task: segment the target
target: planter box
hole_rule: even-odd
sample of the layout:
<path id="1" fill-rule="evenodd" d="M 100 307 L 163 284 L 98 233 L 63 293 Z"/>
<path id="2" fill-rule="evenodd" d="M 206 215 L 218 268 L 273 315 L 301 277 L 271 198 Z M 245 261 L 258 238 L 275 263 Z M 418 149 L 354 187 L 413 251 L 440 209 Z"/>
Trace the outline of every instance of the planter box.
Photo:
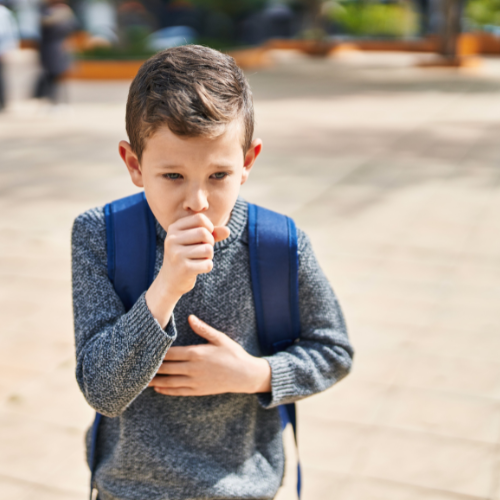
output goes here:
<path id="1" fill-rule="evenodd" d="M 263 47 L 230 51 L 229 53 L 240 67 L 244 69 L 265 67 L 272 64 L 272 59 L 268 53 L 270 49 L 291 50 L 297 50 L 312 56 L 326 56 L 338 52 L 354 50 L 365 51 L 388 51 L 437 53 L 439 49 L 439 40 L 435 37 L 429 37 L 424 39 L 414 40 L 351 40 L 346 42 L 280 39 L 268 41 Z M 115 80 L 124 79 L 129 80 L 134 78 L 138 70 L 144 61 L 140 60 L 111 61 L 107 60 L 81 60 L 76 62 L 67 77 L 74 79 Z M 479 54 L 500 54 L 500 38 L 487 33 L 479 32 L 477 33 L 465 33 L 460 36 L 458 43 L 458 57 L 464 57 L 473 56 Z"/>
<path id="2" fill-rule="evenodd" d="M 309 55 L 320 56 L 326 56 L 336 47 L 337 43 L 329 41 L 303 40 L 289 39 L 274 39 L 267 42 L 264 46 L 267 49 L 274 50 L 295 50 L 300 51 Z"/>
<path id="3" fill-rule="evenodd" d="M 438 37 L 430 36 L 425 38 L 414 40 L 383 40 L 369 39 L 365 40 L 355 39 L 339 42 L 334 41 L 322 42 L 307 40 L 298 40 L 278 39 L 267 42 L 265 47 L 271 49 L 296 50 L 313 55 L 327 55 L 331 53 L 353 50 L 368 51 L 387 51 L 437 53 L 440 46 Z M 459 56 L 468 56 L 480 54 L 500 55 L 500 38 L 489 33 L 482 32 L 462 33 L 459 38 L 457 50 Z"/>
<path id="4" fill-rule="evenodd" d="M 354 39 L 345 42 L 329 41 L 299 40 L 272 40 L 266 43 L 265 47 L 269 49 L 298 50 L 310 55 L 326 55 L 337 52 L 350 50 L 371 51 L 393 51 L 416 52 L 435 52 L 438 48 L 438 44 L 437 40 L 430 38 L 415 40 L 358 40 Z"/>
<path id="5" fill-rule="evenodd" d="M 73 79 L 110 80 L 130 80 L 134 78 L 144 61 L 145 60 L 126 60 L 122 61 L 114 60 L 80 60 L 75 62 L 72 68 L 67 75 L 68 78 Z M 265 48 L 251 48 L 253 49 L 236 50 L 229 53 L 242 69 L 269 66 L 272 62 Z"/>
<path id="6" fill-rule="evenodd" d="M 142 60 L 132 61 L 88 60 L 78 60 L 73 66 L 67 76 L 72 79 L 109 80 L 133 79 L 144 61 Z"/>
<path id="7" fill-rule="evenodd" d="M 478 53 L 488 55 L 500 55 L 500 38 L 492 34 L 483 32 L 474 32 L 472 33 L 467 33 L 462 35 L 465 44 L 469 45 L 473 44 L 476 55 Z"/>

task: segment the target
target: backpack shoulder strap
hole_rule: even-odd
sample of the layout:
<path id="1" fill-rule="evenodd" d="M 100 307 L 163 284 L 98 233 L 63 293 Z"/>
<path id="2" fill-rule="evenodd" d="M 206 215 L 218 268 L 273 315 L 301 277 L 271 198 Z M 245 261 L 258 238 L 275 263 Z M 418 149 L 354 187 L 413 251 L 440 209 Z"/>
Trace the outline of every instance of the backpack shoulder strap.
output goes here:
<path id="1" fill-rule="evenodd" d="M 127 311 L 131 308 L 140 296 L 149 286 L 153 282 L 156 250 L 156 235 L 155 220 L 143 192 L 114 201 L 105 206 L 105 211 L 107 239 L 108 276 Z"/>
<path id="2" fill-rule="evenodd" d="M 299 338 L 300 332 L 300 321 L 298 303 L 298 269 L 297 232 L 293 220 L 286 216 L 249 203 L 248 210 L 249 223 L 248 227 L 250 262 L 253 294 L 255 304 L 259 339 L 262 352 L 266 355 L 270 355 L 287 348 Z"/>
<path id="3" fill-rule="evenodd" d="M 256 205 L 248 204 L 248 236 L 252 285 L 259 341 L 263 354 L 268 355 L 274 354 L 285 349 L 294 343 L 300 337 L 300 324 L 298 290 L 298 251 L 296 226 L 291 218 Z M 297 445 L 297 425 L 295 403 L 278 406 L 283 429 L 291 423 Z M 297 492 L 300 499 L 301 487 L 301 468 L 299 462 L 297 468 Z"/>
<path id="4" fill-rule="evenodd" d="M 112 202 L 105 206 L 105 213 L 107 244 L 107 258 L 108 276 L 127 311 L 131 308 L 143 292 L 148 289 L 154 278 L 156 247 L 156 233 L 155 220 L 147 202 L 144 191 Z M 94 475 L 96 464 L 96 450 L 99 426 L 103 415 L 96 413 L 91 432 L 91 438 L 89 458 L 91 473 L 90 499 L 92 499 L 94 487 Z"/>

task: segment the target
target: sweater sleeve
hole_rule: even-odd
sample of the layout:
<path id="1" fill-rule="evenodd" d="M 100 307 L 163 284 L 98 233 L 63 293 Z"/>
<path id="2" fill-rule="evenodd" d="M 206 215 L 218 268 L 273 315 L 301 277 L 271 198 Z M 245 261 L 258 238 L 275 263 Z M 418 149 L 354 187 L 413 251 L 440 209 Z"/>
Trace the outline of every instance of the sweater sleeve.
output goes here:
<path id="1" fill-rule="evenodd" d="M 144 293 L 127 313 L 107 276 L 106 231 L 103 209 L 93 209 L 75 219 L 72 232 L 72 276 L 74 321 L 76 353 L 76 375 L 77 381 L 88 403 L 97 411 L 108 417 L 119 416 L 147 386 L 158 370 L 168 349 L 177 336 L 173 317 L 164 331 L 152 315 L 147 306 Z"/>
<path id="2" fill-rule="evenodd" d="M 338 301 L 314 254 L 310 241 L 306 234 L 299 230 L 299 307 L 301 326 L 300 339 L 286 350 L 264 358 L 270 363 L 272 373 L 271 380 L 272 392 L 258 395 L 260 403 L 267 409 L 283 404 L 291 403 L 327 389 L 347 375 L 350 371 L 354 352 L 348 338 L 345 321 Z"/>

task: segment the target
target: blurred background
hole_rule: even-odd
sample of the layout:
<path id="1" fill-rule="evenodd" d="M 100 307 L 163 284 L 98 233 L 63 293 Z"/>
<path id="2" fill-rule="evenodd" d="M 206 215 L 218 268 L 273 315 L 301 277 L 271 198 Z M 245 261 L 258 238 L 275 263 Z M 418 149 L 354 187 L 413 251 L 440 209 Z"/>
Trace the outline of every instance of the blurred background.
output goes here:
<path id="1" fill-rule="evenodd" d="M 288 214 L 309 234 L 319 259 L 343 306 L 356 355 L 353 373 L 331 390 L 299 403 L 299 443 L 304 473 L 304 500 L 500 500 L 500 140 L 500 0 L 342 0 L 231 0 L 59 1 L 0 0 L 0 407 L 0 499 L 5 500 L 84 500 L 88 494 L 88 472 L 84 461 L 83 434 L 93 417 L 75 382 L 70 279 L 70 232 L 73 219 L 83 211 L 135 191 L 117 153 L 118 141 L 125 138 L 124 117 L 128 87 L 140 64 L 157 50 L 185 43 L 202 43 L 230 53 L 245 70 L 254 92 L 258 134 L 265 148 L 242 193 L 248 200 Z M 288 472 L 278 500 L 294 498 L 294 448 L 287 433 Z"/>

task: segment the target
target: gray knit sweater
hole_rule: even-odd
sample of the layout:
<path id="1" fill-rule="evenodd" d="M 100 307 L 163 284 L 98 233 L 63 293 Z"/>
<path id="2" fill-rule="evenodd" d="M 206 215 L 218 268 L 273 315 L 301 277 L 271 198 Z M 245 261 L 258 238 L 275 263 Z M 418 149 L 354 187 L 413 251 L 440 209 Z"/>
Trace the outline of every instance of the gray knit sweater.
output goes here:
<path id="1" fill-rule="evenodd" d="M 254 395 L 234 393 L 199 397 L 172 397 L 159 394 L 147 386 L 159 368 L 169 347 L 198 344 L 205 342 L 190 329 L 186 318 L 192 313 L 238 342 L 252 355 L 260 356 L 251 286 L 247 235 L 247 203 L 239 197 L 228 224 L 231 232 L 229 238 L 215 245 L 214 267 L 211 273 L 198 276 L 195 288 L 181 298 L 167 327 L 163 330 L 150 313 L 143 294 L 127 314 L 107 276 L 106 235 L 103 207 L 87 211 L 75 220 L 72 236 L 73 294 L 77 368 L 76 378 L 88 403 L 104 416 L 98 436 L 96 480 L 100 500 L 180 500 L 273 499 L 282 481 L 284 461 L 278 405 L 295 401 L 326 389 L 346 375 L 350 369 L 353 352 L 348 340 L 344 320 L 336 298 L 315 257 L 307 236 L 299 229 L 299 290 L 301 329 L 301 340 L 285 351 L 267 358 L 272 370 L 272 393 Z M 165 231 L 157 223 L 156 274 L 162 265 Z"/>

